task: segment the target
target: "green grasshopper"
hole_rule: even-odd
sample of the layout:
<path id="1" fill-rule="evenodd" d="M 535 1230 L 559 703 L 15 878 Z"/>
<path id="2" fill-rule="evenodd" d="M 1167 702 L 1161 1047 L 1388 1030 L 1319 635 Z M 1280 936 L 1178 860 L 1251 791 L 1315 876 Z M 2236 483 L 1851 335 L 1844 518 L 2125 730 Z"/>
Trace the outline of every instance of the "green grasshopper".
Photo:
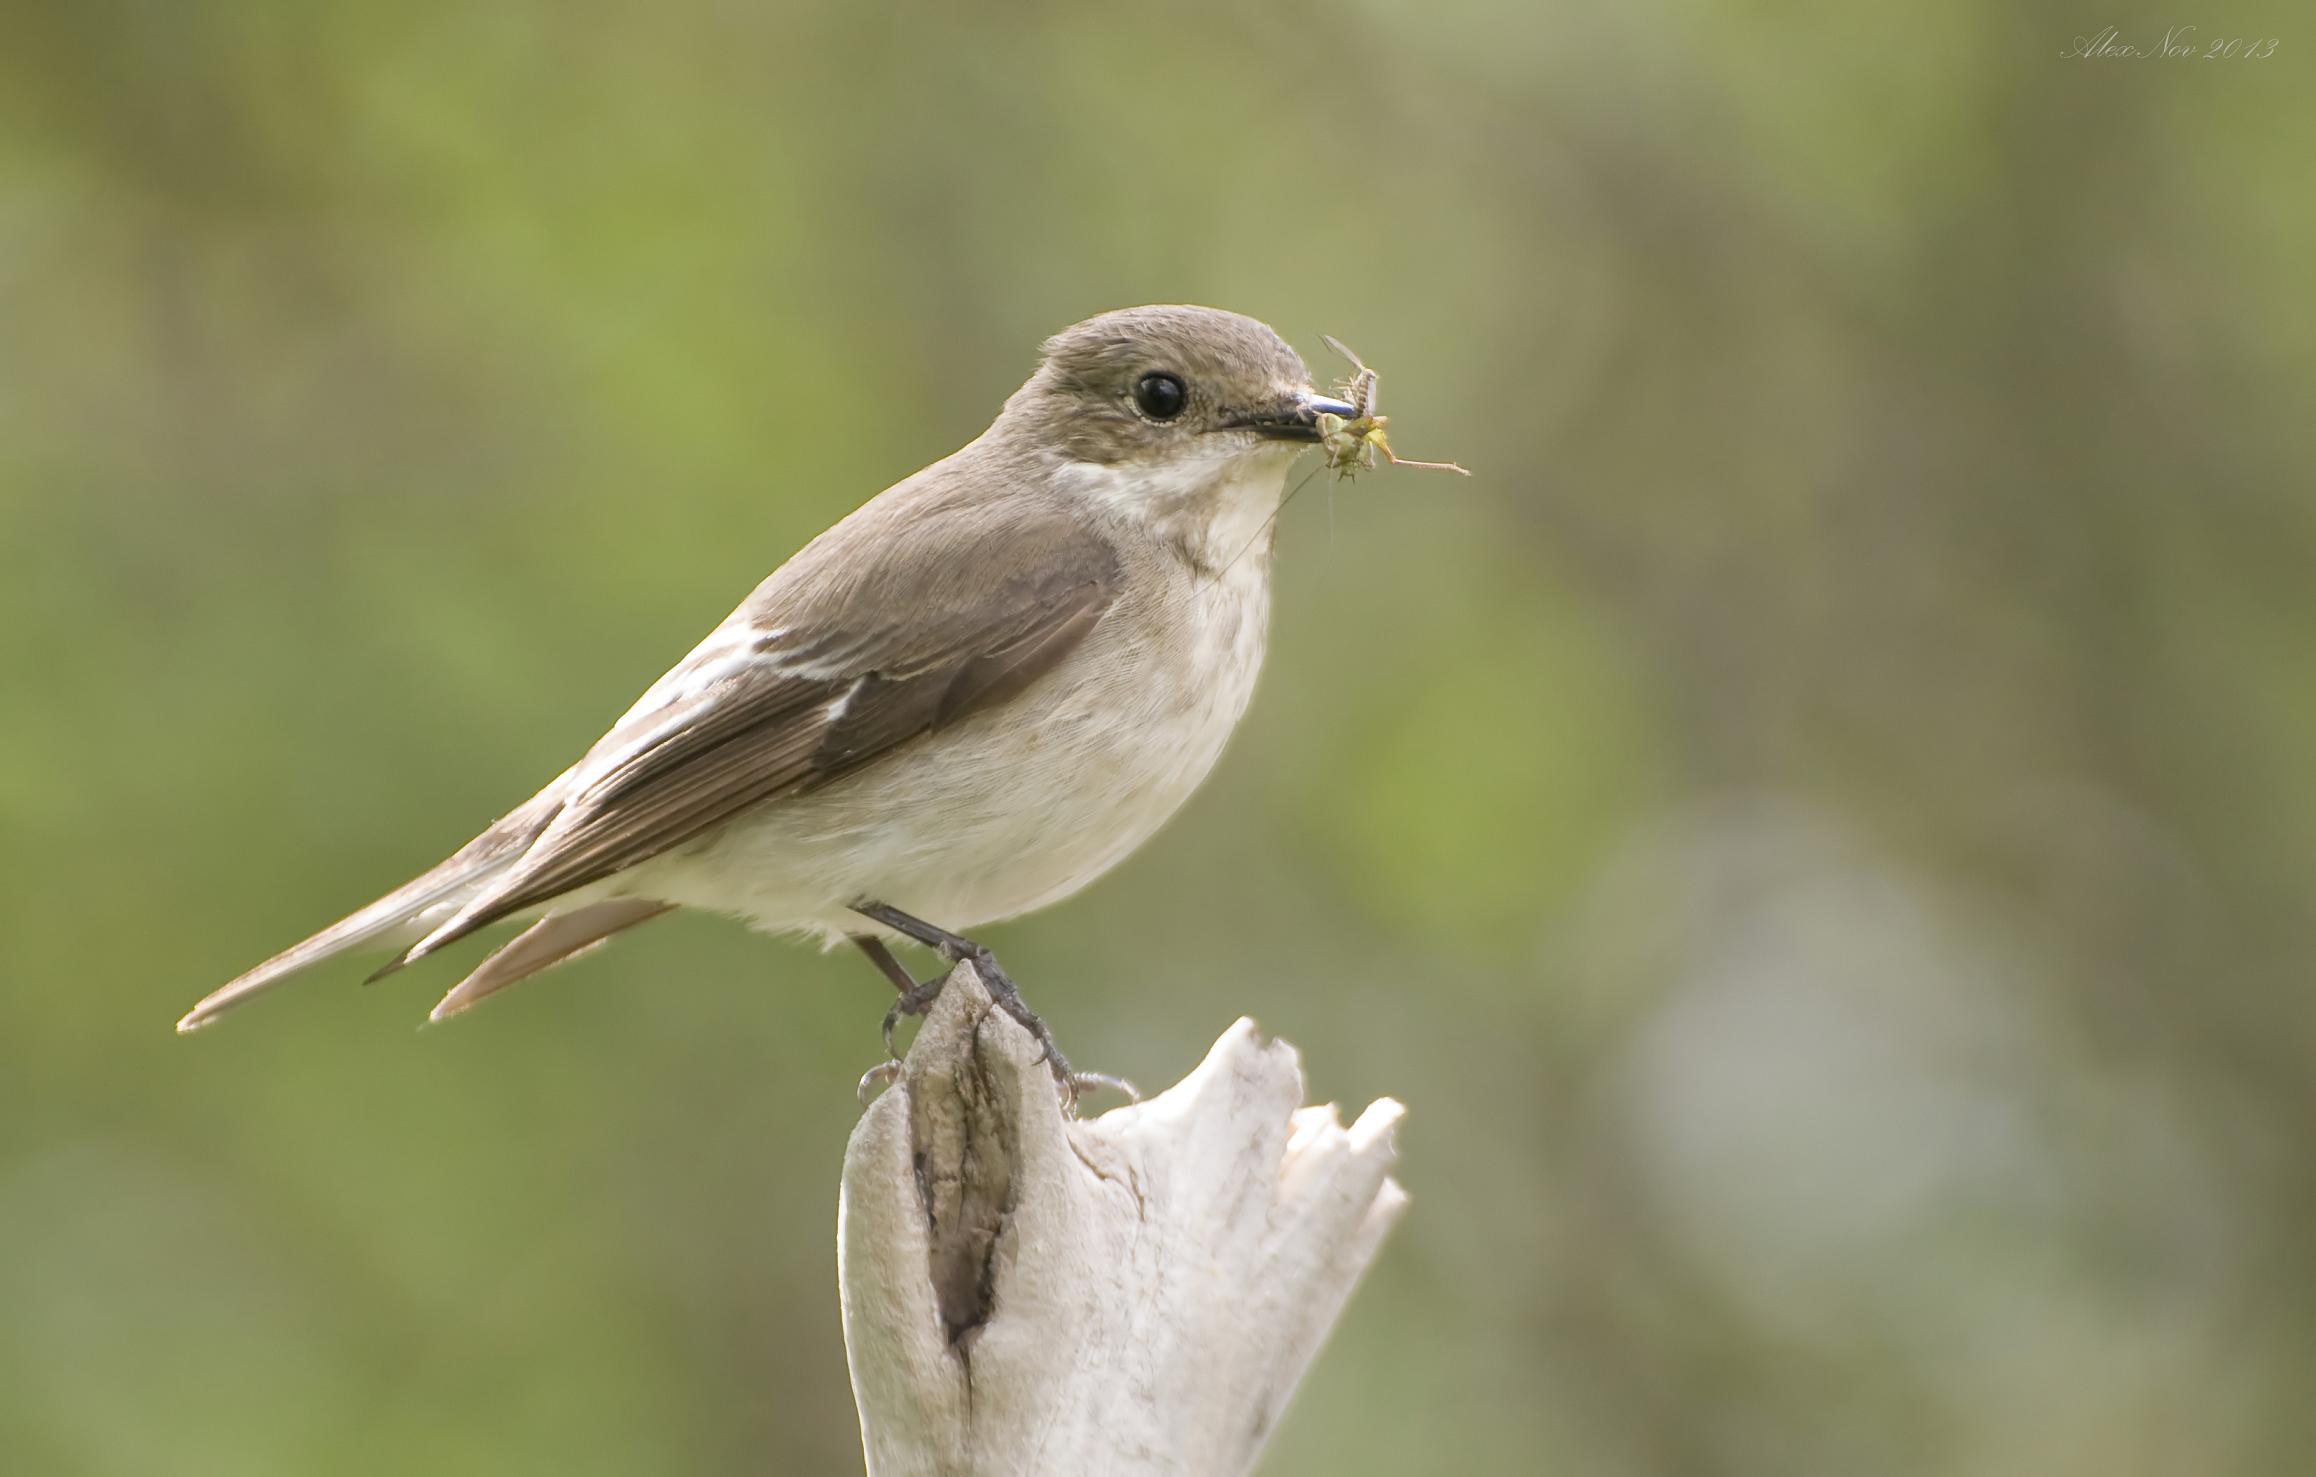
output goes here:
<path id="1" fill-rule="evenodd" d="M 1354 375 L 1336 386 L 1337 395 L 1357 411 L 1352 418 L 1322 412 L 1316 420 L 1327 465 L 1342 479 L 1377 466 L 1378 455 L 1393 465 L 1445 470 L 1469 477 L 1469 471 L 1452 462 L 1419 461 L 1395 455 L 1386 436 L 1387 417 L 1378 411 L 1379 376 L 1357 354 L 1332 336 L 1322 335 L 1324 342 L 1354 367 Z"/>

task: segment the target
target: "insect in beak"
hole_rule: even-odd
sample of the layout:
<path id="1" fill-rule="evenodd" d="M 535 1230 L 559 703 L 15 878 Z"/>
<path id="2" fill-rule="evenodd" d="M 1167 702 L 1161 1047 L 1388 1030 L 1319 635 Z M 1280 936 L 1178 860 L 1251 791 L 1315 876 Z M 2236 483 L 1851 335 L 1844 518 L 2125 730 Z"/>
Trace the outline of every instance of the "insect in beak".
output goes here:
<path id="1" fill-rule="evenodd" d="M 1419 461 L 1394 454 L 1385 431 L 1389 420 L 1378 407 L 1379 376 L 1350 349 L 1331 335 L 1321 335 L 1328 346 L 1352 365 L 1355 373 L 1336 387 L 1342 404 L 1316 411 L 1315 437 L 1325 453 L 1327 465 L 1342 479 L 1376 467 L 1378 456 L 1393 465 L 1443 470 L 1469 477 L 1468 470 L 1452 462 Z"/>

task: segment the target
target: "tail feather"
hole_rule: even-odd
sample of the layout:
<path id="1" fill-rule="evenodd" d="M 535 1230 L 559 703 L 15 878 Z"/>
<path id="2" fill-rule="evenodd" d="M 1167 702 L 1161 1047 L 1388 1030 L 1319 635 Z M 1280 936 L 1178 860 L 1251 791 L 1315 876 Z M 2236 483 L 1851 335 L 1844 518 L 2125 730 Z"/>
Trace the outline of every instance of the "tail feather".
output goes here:
<path id="1" fill-rule="evenodd" d="M 544 970 L 588 952 L 621 931 L 672 910 L 674 905 L 651 899 L 625 898 L 602 901 L 543 919 L 486 958 L 476 969 L 442 998 L 429 1015 L 430 1021 L 441 1021 L 472 1007 L 484 998 Z"/>
<path id="2" fill-rule="evenodd" d="M 476 887 L 514 864 L 554 812 L 548 792 L 498 822 L 449 858 L 385 896 L 249 970 L 203 998 L 176 1024 L 179 1033 L 194 1031 L 212 1022 L 218 1015 L 311 966 L 382 939 L 401 943 L 423 935 L 448 912 L 455 912 Z"/>

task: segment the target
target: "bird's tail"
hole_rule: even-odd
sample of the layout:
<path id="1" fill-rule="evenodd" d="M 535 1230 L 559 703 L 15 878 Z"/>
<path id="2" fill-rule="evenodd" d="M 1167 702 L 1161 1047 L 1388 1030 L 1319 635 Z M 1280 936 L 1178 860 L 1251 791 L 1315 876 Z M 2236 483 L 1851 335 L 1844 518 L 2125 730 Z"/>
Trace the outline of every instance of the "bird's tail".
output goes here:
<path id="1" fill-rule="evenodd" d="M 448 859 L 392 892 L 251 969 L 203 998 L 177 1022 L 178 1032 L 190 1032 L 210 1023 L 220 1014 L 310 966 L 377 941 L 409 943 L 454 911 L 482 884 L 516 862 L 553 811 L 535 801 L 501 820 Z"/>

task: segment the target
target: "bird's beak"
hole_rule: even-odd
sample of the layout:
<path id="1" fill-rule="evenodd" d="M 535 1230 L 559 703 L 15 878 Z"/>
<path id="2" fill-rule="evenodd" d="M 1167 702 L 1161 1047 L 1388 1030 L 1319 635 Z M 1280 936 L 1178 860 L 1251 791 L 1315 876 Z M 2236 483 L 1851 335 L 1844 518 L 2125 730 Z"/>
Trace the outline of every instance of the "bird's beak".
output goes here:
<path id="1" fill-rule="evenodd" d="M 1330 414 L 1347 420 L 1357 417 L 1357 408 L 1349 403 L 1305 388 L 1276 404 L 1236 415 L 1223 422 L 1223 429 L 1250 429 L 1269 439 L 1316 443 L 1320 439 L 1318 420 L 1321 415 Z"/>

